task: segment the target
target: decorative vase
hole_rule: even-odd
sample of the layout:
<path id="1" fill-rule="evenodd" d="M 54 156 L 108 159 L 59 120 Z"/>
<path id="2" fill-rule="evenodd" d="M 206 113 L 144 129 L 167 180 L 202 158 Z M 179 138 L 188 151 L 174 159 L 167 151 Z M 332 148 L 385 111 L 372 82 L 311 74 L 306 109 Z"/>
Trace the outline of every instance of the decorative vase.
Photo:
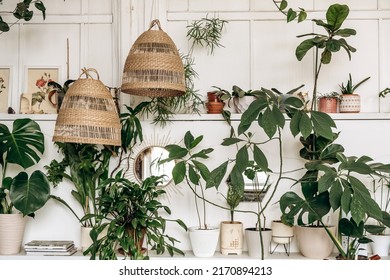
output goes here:
<path id="1" fill-rule="evenodd" d="M 243 246 L 243 224 L 240 222 L 222 221 L 220 228 L 220 239 L 221 253 L 224 255 L 241 255 Z"/>
<path id="2" fill-rule="evenodd" d="M 318 101 L 318 109 L 320 112 L 331 113 L 337 113 L 338 101 L 338 99 L 337 98 L 327 97 L 320 97 Z"/>
<path id="3" fill-rule="evenodd" d="M 21 214 L 0 214 L 0 255 L 9 255 L 18 254 L 21 250 L 24 233 L 26 221 L 26 218 Z"/>
<path id="4" fill-rule="evenodd" d="M 252 96 L 236 97 L 236 95 L 233 99 L 233 103 L 235 110 L 235 112 L 241 114 L 245 112 L 248 108 L 251 103 L 256 100 L 256 97 Z"/>
<path id="5" fill-rule="evenodd" d="M 356 94 L 343 94 L 339 106 L 339 112 L 342 113 L 359 113 L 361 108 L 360 95 Z"/>
<path id="6" fill-rule="evenodd" d="M 268 228 L 262 229 L 261 233 L 262 237 L 262 242 L 263 246 L 261 244 L 259 228 L 246 228 L 245 231 L 245 238 L 247 245 L 248 253 L 249 257 L 256 258 L 261 258 L 262 256 L 262 248 L 263 248 L 264 258 L 268 257 L 269 255 L 269 247 L 271 239 L 272 232 L 270 228 Z"/>
<path id="7" fill-rule="evenodd" d="M 295 228 L 296 238 L 299 250 L 302 255 L 308 258 L 317 259 L 323 259 L 329 257 L 333 251 L 334 245 L 331 239 L 323 227 L 305 226 L 296 226 Z M 328 229 L 334 236 L 336 231 L 336 226 L 327 226 Z"/>
<path id="8" fill-rule="evenodd" d="M 374 242 L 369 243 L 373 254 L 375 255 L 376 254 L 382 257 L 383 256 L 387 256 L 389 255 L 390 243 L 390 235 L 368 235 L 369 236 L 366 236 Z"/>
<path id="9" fill-rule="evenodd" d="M 198 227 L 188 227 L 190 241 L 194 255 L 197 257 L 212 257 L 215 253 L 219 237 L 219 229 L 215 227 L 210 227 L 206 229 L 201 229 Z"/>
<path id="10" fill-rule="evenodd" d="M 279 244 L 286 244 L 290 243 L 292 238 L 294 235 L 294 231 L 293 227 L 284 224 L 280 221 L 272 221 L 271 227 L 272 231 L 272 241 Z"/>
<path id="11" fill-rule="evenodd" d="M 83 252 L 89 248 L 92 244 L 92 240 L 90 236 L 90 232 L 92 229 L 92 227 L 83 227 L 82 225 L 80 233 L 80 244 L 82 252 Z"/>

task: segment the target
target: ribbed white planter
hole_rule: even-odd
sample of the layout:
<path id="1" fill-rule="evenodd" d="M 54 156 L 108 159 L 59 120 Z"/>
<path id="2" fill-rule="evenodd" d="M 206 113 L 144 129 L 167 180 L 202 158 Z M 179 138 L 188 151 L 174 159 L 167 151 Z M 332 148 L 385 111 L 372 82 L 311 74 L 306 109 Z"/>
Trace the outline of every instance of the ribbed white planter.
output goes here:
<path id="1" fill-rule="evenodd" d="M 390 235 L 368 235 L 369 236 L 366 236 L 374 242 L 369 243 L 372 250 L 372 253 L 381 256 L 387 256 L 389 255 L 390 243 Z"/>
<path id="2" fill-rule="evenodd" d="M 237 222 L 223 221 L 220 227 L 220 241 L 221 253 L 224 255 L 241 255 L 243 246 L 243 225 L 241 222 Z"/>
<path id="3" fill-rule="evenodd" d="M 21 214 L 0 214 L 0 255 L 9 255 L 18 254 L 21 250 L 24 233 L 26 221 L 26 218 Z"/>
<path id="4" fill-rule="evenodd" d="M 323 227 L 297 226 L 295 228 L 296 238 L 299 250 L 303 256 L 314 259 L 323 259 L 329 257 L 333 251 L 334 245 L 331 239 Z M 336 231 L 336 226 L 328 226 L 329 231 L 334 235 Z"/>
<path id="5" fill-rule="evenodd" d="M 247 244 L 248 254 L 250 257 L 255 258 L 261 258 L 262 256 L 262 247 L 261 243 L 259 230 L 256 228 L 246 228 L 245 231 L 245 239 Z M 261 231 L 264 251 L 264 258 L 268 257 L 269 255 L 270 242 L 272 237 L 272 233 L 271 229 L 266 229 Z"/>
<path id="6" fill-rule="evenodd" d="M 214 227 L 210 227 L 207 229 L 199 229 L 199 227 L 188 227 L 190 241 L 194 255 L 197 257 L 212 257 L 215 253 L 218 242 L 219 236 L 219 228 Z"/>

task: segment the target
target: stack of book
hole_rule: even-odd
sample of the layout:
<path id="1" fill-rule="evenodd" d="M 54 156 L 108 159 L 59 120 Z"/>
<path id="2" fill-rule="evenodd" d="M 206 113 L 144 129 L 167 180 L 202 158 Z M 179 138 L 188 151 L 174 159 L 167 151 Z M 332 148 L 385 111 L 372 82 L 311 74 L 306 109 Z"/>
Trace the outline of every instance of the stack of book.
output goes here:
<path id="1" fill-rule="evenodd" d="M 59 240 L 32 240 L 24 245 L 24 249 L 27 255 L 31 255 L 52 256 L 69 256 L 74 254 L 78 250 L 75 246 L 73 241 Z"/>

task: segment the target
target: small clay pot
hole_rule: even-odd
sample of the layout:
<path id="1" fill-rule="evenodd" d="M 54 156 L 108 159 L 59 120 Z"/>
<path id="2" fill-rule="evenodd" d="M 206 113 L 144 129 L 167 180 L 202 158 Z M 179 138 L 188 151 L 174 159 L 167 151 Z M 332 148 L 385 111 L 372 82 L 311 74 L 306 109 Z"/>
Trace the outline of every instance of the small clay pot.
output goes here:
<path id="1" fill-rule="evenodd" d="M 225 104 L 223 103 L 225 102 L 208 102 L 207 104 L 206 102 L 207 112 L 210 114 L 220 114 L 223 110 Z"/>

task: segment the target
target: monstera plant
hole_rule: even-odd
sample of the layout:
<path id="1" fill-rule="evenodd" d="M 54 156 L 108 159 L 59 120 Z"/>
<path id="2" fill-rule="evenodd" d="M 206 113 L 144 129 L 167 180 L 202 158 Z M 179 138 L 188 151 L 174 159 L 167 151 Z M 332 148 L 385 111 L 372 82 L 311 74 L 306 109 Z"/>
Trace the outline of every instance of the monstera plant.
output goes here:
<path id="1" fill-rule="evenodd" d="M 45 149 L 44 144 L 44 136 L 37 122 L 27 118 L 22 119 L 16 119 L 13 123 L 13 128 L 11 132 L 5 124 L 0 124 L 0 158 L 1 172 L 0 177 L 1 181 L 0 196 L 0 214 L 9 214 L 13 213 L 15 209 L 19 211 L 25 216 L 34 216 L 34 212 L 43 207 L 50 197 L 50 186 L 45 174 L 38 170 L 32 172 L 30 177 L 25 170 L 32 167 L 39 162 Z M 16 170 L 16 168 L 23 169 L 14 178 L 9 175 L 11 169 Z"/>

